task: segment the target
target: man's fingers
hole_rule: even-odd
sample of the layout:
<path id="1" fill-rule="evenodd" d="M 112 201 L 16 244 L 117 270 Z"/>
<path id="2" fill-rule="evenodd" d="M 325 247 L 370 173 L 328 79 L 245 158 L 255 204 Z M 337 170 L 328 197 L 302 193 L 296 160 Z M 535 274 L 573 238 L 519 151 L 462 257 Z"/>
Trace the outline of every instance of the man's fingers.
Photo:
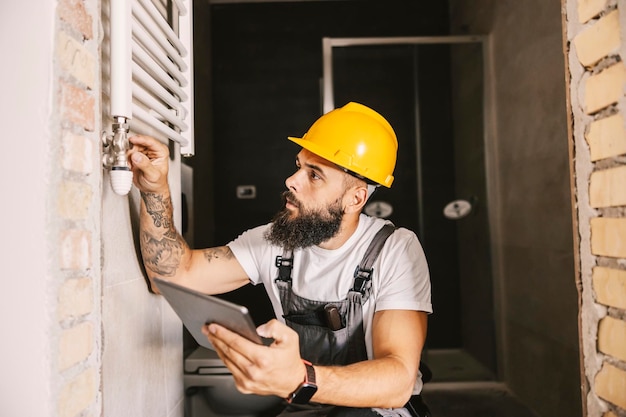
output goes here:
<path id="1" fill-rule="evenodd" d="M 273 319 L 263 324 L 257 328 L 257 333 L 261 336 L 266 338 L 270 338 L 274 339 L 274 343 L 279 344 L 284 343 L 289 341 L 293 338 L 297 338 L 297 335 L 292 329 L 275 319 Z"/>
<path id="2" fill-rule="evenodd" d="M 148 158 L 143 154 L 140 152 L 136 151 L 131 153 L 131 157 L 132 163 L 136 166 L 141 167 L 145 165 L 145 164 L 149 162 Z"/>
<path id="3" fill-rule="evenodd" d="M 169 156 L 169 150 L 167 146 L 152 137 L 139 135 L 130 137 L 129 140 L 133 145 L 133 150 L 137 150 L 147 155 L 151 160 L 163 158 L 167 159 Z"/>
<path id="4" fill-rule="evenodd" d="M 162 189 L 166 184 L 167 170 L 169 154 L 169 149 L 163 144 L 152 137 L 139 135 L 130 137 L 129 140 L 134 146 L 128 151 L 128 156 L 134 176 L 134 184 L 143 192 L 157 192 Z"/>
<path id="5" fill-rule="evenodd" d="M 140 152 L 132 152 L 130 157 L 131 157 L 133 171 L 140 170 L 144 179 L 149 182 L 154 182 L 158 180 L 160 176 L 160 172 L 153 166 L 150 160 L 147 156 Z"/>
<path id="6" fill-rule="evenodd" d="M 129 141 L 134 145 L 139 145 L 144 146 L 147 148 L 154 147 L 158 144 L 160 145 L 161 143 L 155 139 L 151 137 L 142 135 L 137 135 L 129 137 Z"/>
<path id="7" fill-rule="evenodd" d="M 203 333 L 207 336 L 222 360 L 229 368 L 234 376 L 238 378 L 245 377 L 242 379 L 255 379 L 251 373 L 255 368 L 255 364 L 254 343 L 239 335 L 219 325 L 211 324 L 203 327 Z"/>
<path id="8" fill-rule="evenodd" d="M 207 336 L 209 336 L 213 342 L 215 337 L 216 340 L 220 342 L 227 346 L 231 349 L 237 351 L 241 350 L 240 344 L 247 342 L 252 343 L 246 339 L 236 333 L 231 331 L 224 327 L 213 323 L 205 326 Z M 215 336 L 212 339 L 211 336 Z"/>

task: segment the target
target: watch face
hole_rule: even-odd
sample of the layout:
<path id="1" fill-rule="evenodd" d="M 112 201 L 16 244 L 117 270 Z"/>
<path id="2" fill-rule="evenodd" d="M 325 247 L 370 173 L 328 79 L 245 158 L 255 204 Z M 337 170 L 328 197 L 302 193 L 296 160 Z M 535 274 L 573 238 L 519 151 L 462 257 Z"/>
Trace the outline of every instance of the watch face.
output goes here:
<path id="1" fill-rule="evenodd" d="M 291 398 L 291 403 L 298 404 L 304 404 L 308 403 L 317 390 L 317 386 L 313 384 L 307 383 L 303 383 L 297 390 L 293 395 L 292 400 Z"/>

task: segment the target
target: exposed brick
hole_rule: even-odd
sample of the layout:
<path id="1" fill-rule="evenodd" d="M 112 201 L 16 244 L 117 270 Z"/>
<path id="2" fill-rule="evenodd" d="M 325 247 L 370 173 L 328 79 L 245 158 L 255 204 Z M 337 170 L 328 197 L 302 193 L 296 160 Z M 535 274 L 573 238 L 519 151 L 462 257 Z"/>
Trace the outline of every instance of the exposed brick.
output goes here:
<path id="1" fill-rule="evenodd" d="M 605 362 L 595 378 L 595 391 L 597 395 L 607 401 L 626 409 L 626 372 L 610 364 Z"/>
<path id="2" fill-rule="evenodd" d="M 591 224 L 591 251 L 595 255 L 621 258 L 626 257 L 626 218 L 592 218 L 590 222 Z"/>
<path id="3" fill-rule="evenodd" d="M 622 115 L 619 113 L 608 117 L 591 122 L 588 132 L 585 136 L 590 148 L 590 154 L 592 161 L 596 161 L 602 159 L 620 155 L 621 154 L 626 154 L 626 125 Z"/>
<path id="4" fill-rule="evenodd" d="M 71 171 L 84 174 L 89 174 L 93 172 L 93 145 L 91 140 L 84 136 L 74 134 L 68 131 L 64 131 L 62 139 L 62 165 L 65 170 Z"/>
<path id="5" fill-rule="evenodd" d="M 82 278 L 78 279 L 70 279 L 65 281 L 61 287 L 58 295 L 57 316 L 60 321 L 68 318 L 79 317 L 91 313 L 94 306 L 94 297 L 92 283 L 91 279 L 87 278 Z"/>
<path id="6" fill-rule="evenodd" d="M 593 208 L 605 207 L 611 207 L 615 206 L 626 205 L 626 166 L 620 166 L 620 167 L 592 172 L 590 179 L 590 203 Z"/>
<path id="7" fill-rule="evenodd" d="M 74 327 L 63 331 L 60 338 L 58 356 L 58 362 L 59 370 L 65 370 L 87 359 L 93 350 L 94 343 L 93 338 L 94 335 L 92 322 L 83 322 Z"/>
<path id="8" fill-rule="evenodd" d="M 72 122 L 82 127 L 86 130 L 91 131 L 95 130 L 95 109 L 96 101 L 88 92 L 67 83 L 61 83 L 61 111 L 63 118 Z"/>
<path id="9" fill-rule="evenodd" d="M 607 316 L 600 321 L 598 329 L 598 348 L 601 352 L 623 361 L 626 361 L 626 321 Z"/>
<path id="10" fill-rule="evenodd" d="M 76 417 L 82 411 L 94 403 L 96 396 L 97 383 L 96 372 L 93 368 L 89 368 L 65 385 L 60 393 L 58 406 L 59 408 L 59 417 Z"/>
<path id="11" fill-rule="evenodd" d="M 62 68 L 70 74 L 76 79 L 84 84 L 91 89 L 95 89 L 96 75 L 96 60 L 92 53 L 89 52 L 82 43 L 77 41 L 66 33 L 62 31 L 57 34 L 57 46 L 56 53 Z"/>
<path id="12" fill-rule="evenodd" d="M 593 268 L 592 277 L 593 287 L 596 297 L 596 301 L 601 304 L 622 309 L 626 309 L 626 271 L 610 268 L 597 266 Z"/>
<path id="13" fill-rule="evenodd" d="M 585 87 L 585 110 L 587 114 L 592 114 L 610 105 L 615 103 L 623 96 L 624 86 L 626 83 L 626 67 L 623 62 L 619 62 L 597 74 L 591 76 L 586 80 Z"/>
<path id="14" fill-rule="evenodd" d="M 584 23 L 598 15 L 604 10 L 609 0 L 578 0 L 578 18 L 580 23 Z"/>
<path id="15" fill-rule="evenodd" d="M 62 269 L 71 270 L 87 270 L 92 266 L 91 253 L 91 233 L 85 230 L 74 230 L 66 230 L 61 233 L 60 258 L 60 265 Z"/>
<path id="16" fill-rule="evenodd" d="M 93 39 L 93 20 L 86 9 L 83 0 L 59 0 L 57 8 L 58 15 L 61 19 L 69 24 L 76 30 L 82 34 L 87 39 Z"/>
<path id="17" fill-rule="evenodd" d="M 609 55 L 616 53 L 619 49 L 620 44 L 619 11 L 614 10 L 580 33 L 574 39 L 574 44 L 579 61 L 586 67 L 591 67 L 603 58 Z"/>
<path id="18" fill-rule="evenodd" d="M 58 202 L 58 211 L 61 217 L 73 220 L 81 220 L 86 219 L 88 215 L 92 197 L 92 192 L 91 188 L 88 184 L 72 181 L 65 181 L 60 184 L 57 202 Z"/>

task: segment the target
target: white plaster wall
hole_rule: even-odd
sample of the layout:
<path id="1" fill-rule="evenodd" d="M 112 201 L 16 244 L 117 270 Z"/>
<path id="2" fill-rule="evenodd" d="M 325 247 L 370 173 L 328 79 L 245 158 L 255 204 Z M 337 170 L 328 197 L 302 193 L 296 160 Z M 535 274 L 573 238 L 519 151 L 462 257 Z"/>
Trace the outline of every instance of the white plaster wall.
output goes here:
<path id="1" fill-rule="evenodd" d="M 56 253 L 57 237 L 52 228 L 55 223 L 55 187 L 52 186 L 58 155 L 52 155 L 52 137 L 58 123 L 57 109 L 51 104 L 55 86 L 53 45 L 57 2 L 46 0 L 0 1 L 0 52 L 3 58 L 0 74 L 3 84 L 0 96 L 0 122 L 2 127 L 3 161 L 0 165 L 1 202 L 0 219 L 3 241 L 0 251 L 3 288 L 0 293 L 0 417 L 22 416 L 45 417 L 58 415 L 57 394 L 60 381 L 57 376 L 56 340 L 58 329 L 56 314 L 56 266 L 51 254 Z M 120 197 L 112 193 L 106 175 L 103 184 L 102 237 L 94 236 L 94 241 L 102 241 L 102 325 L 103 329 L 102 364 L 102 415 L 109 417 L 146 416 L 183 416 L 182 366 L 182 329 L 179 321 L 162 299 L 147 292 L 135 249 L 130 218 L 132 197 Z M 180 161 L 173 162 L 171 182 L 179 184 Z M 180 186 L 173 185 L 173 196 L 179 195 Z M 175 205 L 180 208 L 180 198 L 175 198 Z"/>
<path id="2" fill-rule="evenodd" d="M 3 417 L 23 416 L 51 416 L 54 405 L 51 399 L 49 382 L 50 376 L 51 347 L 48 341 L 48 331 L 55 316 L 49 303 L 47 256 L 46 209 L 48 149 L 50 140 L 51 88 L 54 12 L 55 2 L 43 0 L 0 1 L 0 51 L 3 63 L 0 67 L 0 78 L 3 84 L 0 96 L 0 125 L 2 129 L 2 160 L 0 164 L 1 204 L 0 215 L 2 274 L 0 296 L 0 413 Z"/>
<path id="3" fill-rule="evenodd" d="M 182 326 L 178 318 L 161 296 L 150 294 L 147 289 L 138 252 L 137 224 L 140 196 L 134 186 L 128 196 L 118 196 L 112 190 L 107 172 L 103 182 L 103 209 L 102 230 L 103 252 L 103 295 L 102 300 L 103 322 L 103 408 L 105 417 L 149 416 L 157 417 L 183 416 L 182 359 Z M 177 227 L 180 231 L 180 155 L 171 164 L 170 177 Z"/>
<path id="4" fill-rule="evenodd" d="M 156 417 L 182 417 L 184 412 L 183 381 L 182 323 L 162 297 L 149 293 L 145 279 L 139 250 L 138 223 L 140 196 L 138 190 L 133 187 L 127 196 L 119 196 L 111 189 L 109 172 L 105 172 L 103 177 L 102 200 L 102 321 L 103 337 L 102 360 L 102 390 L 103 416 L 110 417 L 145 416 Z M 180 152 L 178 145 L 170 148 L 174 160 L 170 160 L 170 180 L 176 227 L 181 231 Z M 108 102 L 103 95 L 102 106 L 102 125 L 104 130 L 111 132 L 111 121 Z M 102 1 L 102 8 L 109 7 L 109 1 Z M 109 63 L 102 62 L 103 69 Z M 103 84 L 109 82 L 103 77 Z M 105 41 L 103 48 L 108 47 Z"/>

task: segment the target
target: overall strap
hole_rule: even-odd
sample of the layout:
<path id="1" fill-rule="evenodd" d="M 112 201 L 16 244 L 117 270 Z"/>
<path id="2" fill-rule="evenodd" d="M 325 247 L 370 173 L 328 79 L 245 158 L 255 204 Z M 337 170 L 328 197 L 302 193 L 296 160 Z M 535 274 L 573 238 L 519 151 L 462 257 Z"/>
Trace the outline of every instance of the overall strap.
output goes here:
<path id="1" fill-rule="evenodd" d="M 293 252 L 289 251 L 285 251 L 282 256 L 277 256 L 275 260 L 275 266 L 278 267 L 278 276 L 275 281 L 281 281 L 291 283 L 292 279 L 291 274 L 293 266 Z"/>
<path id="2" fill-rule="evenodd" d="M 361 261 L 360 265 L 358 265 L 354 273 L 354 284 L 351 291 L 360 292 L 363 296 L 367 290 L 368 291 L 373 271 L 372 267 L 387 239 L 396 229 L 395 224 L 387 223 L 379 230 L 372 240 Z"/>
<path id="3" fill-rule="evenodd" d="M 280 300 L 283 310 L 287 311 L 292 301 L 292 279 L 293 257 L 293 251 L 284 251 L 282 256 L 280 255 L 276 256 L 275 261 L 275 265 L 278 269 L 278 275 L 274 281 L 279 291 Z"/>

